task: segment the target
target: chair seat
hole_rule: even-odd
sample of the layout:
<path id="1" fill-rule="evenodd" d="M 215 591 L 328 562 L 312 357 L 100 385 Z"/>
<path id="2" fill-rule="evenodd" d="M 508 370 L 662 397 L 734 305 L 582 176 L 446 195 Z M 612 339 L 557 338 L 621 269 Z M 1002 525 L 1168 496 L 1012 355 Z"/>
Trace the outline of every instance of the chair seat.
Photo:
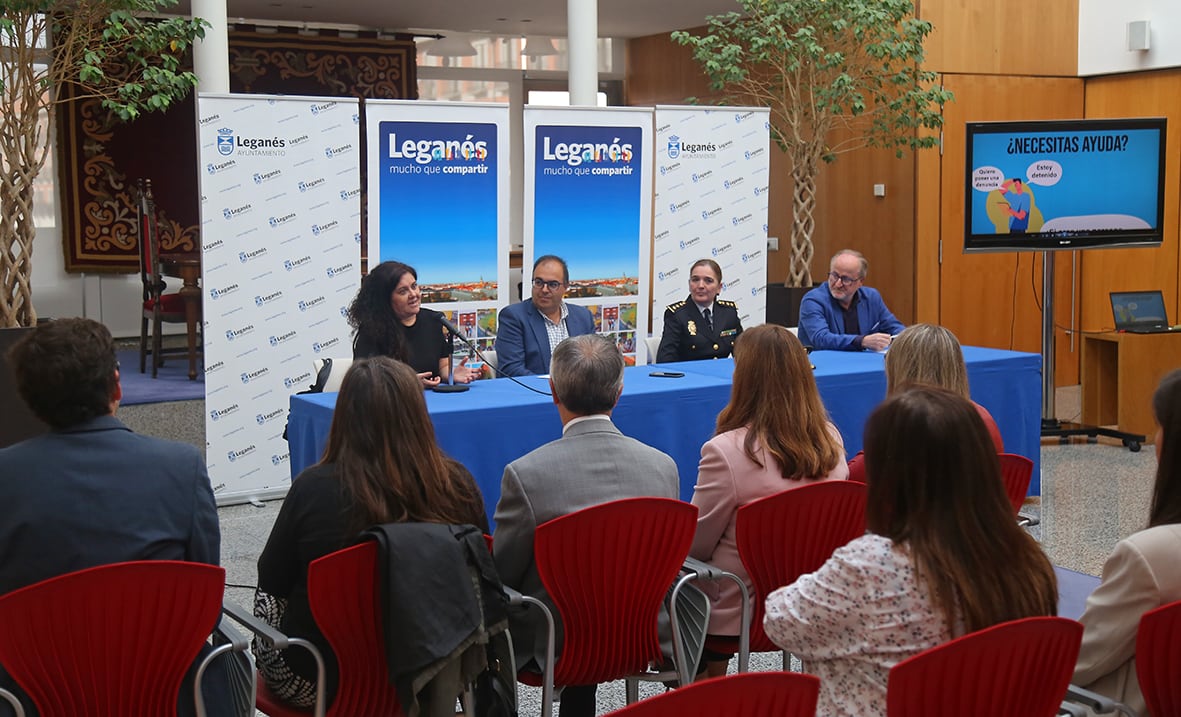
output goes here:
<path id="1" fill-rule="evenodd" d="M 167 294 L 162 294 L 159 298 L 160 311 L 164 314 L 180 314 L 183 318 L 185 311 L 184 299 L 178 293 L 171 293 Z M 143 309 L 145 313 L 153 312 L 155 308 L 155 300 L 150 299 L 143 302 Z"/>
<path id="2" fill-rule="evenodd" d="M 287 705 L 271 692 L 263 680 L 259 679 L 257 684 L 256 705 L 257 709 L 269 717 L 305 717 L 314 713 L 312 709 L 304 710 Z"/>

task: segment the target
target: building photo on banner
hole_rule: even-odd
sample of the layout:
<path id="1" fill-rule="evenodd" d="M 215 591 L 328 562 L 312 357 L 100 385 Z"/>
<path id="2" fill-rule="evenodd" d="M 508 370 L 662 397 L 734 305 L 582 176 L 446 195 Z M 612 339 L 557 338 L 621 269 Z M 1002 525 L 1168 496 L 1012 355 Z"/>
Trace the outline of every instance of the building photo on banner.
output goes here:
<path id="1" fill-rule="evenodd" d="M 423 304 L 441 312 L 484 352 L 493 349 L 499 309 L 509 303 L 508 229 L 509 173 L 508 106 L 503 104 L 378 100 L 366 102 L 368 177 L 368 255 L 371 269 L 380 262 L 396 260 L 416 268 Z M 467 353 L 461 342 L 456 342 L 456 353 Z"/>
<path id="2" fill-rule="evenodd" d="M 657 106 L 655 112 L 655 193 L 653 259 L 653 335 L 660 335 L 664 326 L 660 318 L 666 306 L 687 299 L 690 268 L 699 259 L 714 259 L 722 269 L 723 289 L 719 297 L 737 303 L 742 326 L 751 327 L 765 322 L 769 162 L 769 110 L 737 107 L 718 108 Z"/>
<path id="3" fill-rule="evenodd" d="M 343 314 L 360 284 L 360 117 L 357 99 L 202 94 L 198 96 L 202 253 L 206 402 L 207 466 L 219 504 L 284 494 L 289 484 L 289 449 L 283 435 L 291 395 L 313 384 L 312 361 L 319 357 L 351 356 L 350 331 Z"/>
<path id="4" fill-rule="evenodd" d="M 648 363 L 644 339 L 648 324 L 651 289 L 649 279 L 649 239 L 651 228 L 651 184 L 652 110 L 636 108 L 548 108 L 526 106 L 524 112 L 525 166 L 523 266 L 530 267 L 537 256 L 556 255 L 566 260 L 571 274 L 565 300 L 588 308 L 594 319 L 596 331 L 616 341 L 629 365 Z"/>

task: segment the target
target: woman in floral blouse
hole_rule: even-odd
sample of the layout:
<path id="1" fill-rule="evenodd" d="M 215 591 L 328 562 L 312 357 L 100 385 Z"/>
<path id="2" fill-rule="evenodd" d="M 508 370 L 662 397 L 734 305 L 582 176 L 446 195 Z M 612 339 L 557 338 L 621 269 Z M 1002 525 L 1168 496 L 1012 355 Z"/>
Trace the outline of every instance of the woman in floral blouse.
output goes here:
<path id="1" fill-rule="evenodd" d="M 952 638 L 1006 621 L 1032 616 L 1056 614 L 1057 589 L 1052 566 L 1035 541 L 1016 525 L 1001 482 L 998 458 L 983 421 L 970 402 L 946 389 L 915 385 L 889 398 L 870 416 L 865 429 L 865 452 L 868 470 L 867 534 L 838 549 L 819 570 L 767 596 L 764 629 L 774 642 L 802 659 L 806 670 L 822 678 L 818 717 L 885 715 L 887 675 L 892 665 Z"/>

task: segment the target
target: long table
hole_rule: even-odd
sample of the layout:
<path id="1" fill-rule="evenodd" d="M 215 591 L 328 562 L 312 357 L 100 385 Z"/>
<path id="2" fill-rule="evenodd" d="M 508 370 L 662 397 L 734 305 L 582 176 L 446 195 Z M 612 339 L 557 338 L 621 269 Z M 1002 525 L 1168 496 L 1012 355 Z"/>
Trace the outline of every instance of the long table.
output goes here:
<path id="1" fill-rule="evenodd" d="M 439 443 L 447 453 L 467 466 L 480 486 L 491 520 L 505 464 L 562 435 L 560 421 L 551 398 L 505 379 L 474 382 L 468 392 L 451 394 L 425 393 Z M 728 403 L 733 367 L 732 359 L 661 364 L 659 369 L 684 372 L 683 378 L 650 377 L 655 365 L 626 368 L 624 390 L 612 418 L 621 431 L 673 456 L 679 470 L 682 499 L 691 499 L 702 444 L 712 436 L 717 414 Z M 1000 427 L 1007 451 L 1027 456 L 1035 462 L 1031 494 L 1040 493 L 1039 468 L 1041 383 L 1039 355 L 965 346 L 973 398 L 991 412 Z M 861 449 L 863 424 L 871 411 L 885 396 L 884 357 L 873 352 L 813 352 L 816 379 L 824 402 L 843 437 L 849 457 Z M 292 477 L 319 459 L 325 445 L 335 403 L 336 393 L 292 395 L 288 431 Z M 548 382 L 539 376 L 520 379 L 528 386 L 548 393 Z"/>

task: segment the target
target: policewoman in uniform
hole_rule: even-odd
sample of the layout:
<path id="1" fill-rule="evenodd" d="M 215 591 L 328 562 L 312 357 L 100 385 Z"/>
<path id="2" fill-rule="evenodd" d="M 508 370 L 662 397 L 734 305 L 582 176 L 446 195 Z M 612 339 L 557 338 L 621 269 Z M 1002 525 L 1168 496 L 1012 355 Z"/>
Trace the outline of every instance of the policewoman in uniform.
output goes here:
<path id="1" fill-rule="evenodd" d="M 686 300 L 667 305 L 664 317 L 664 328 L 656 359 L 657 363 L 705 359 L 724 358 L 731 355 L 733 344 L 742 331 L 736 303 L 717 298 L 722 286 L 722 274 L 720 266 L 711 259 L 701 259 L 692 266 L 689 279 L 690 295 Z"/>

